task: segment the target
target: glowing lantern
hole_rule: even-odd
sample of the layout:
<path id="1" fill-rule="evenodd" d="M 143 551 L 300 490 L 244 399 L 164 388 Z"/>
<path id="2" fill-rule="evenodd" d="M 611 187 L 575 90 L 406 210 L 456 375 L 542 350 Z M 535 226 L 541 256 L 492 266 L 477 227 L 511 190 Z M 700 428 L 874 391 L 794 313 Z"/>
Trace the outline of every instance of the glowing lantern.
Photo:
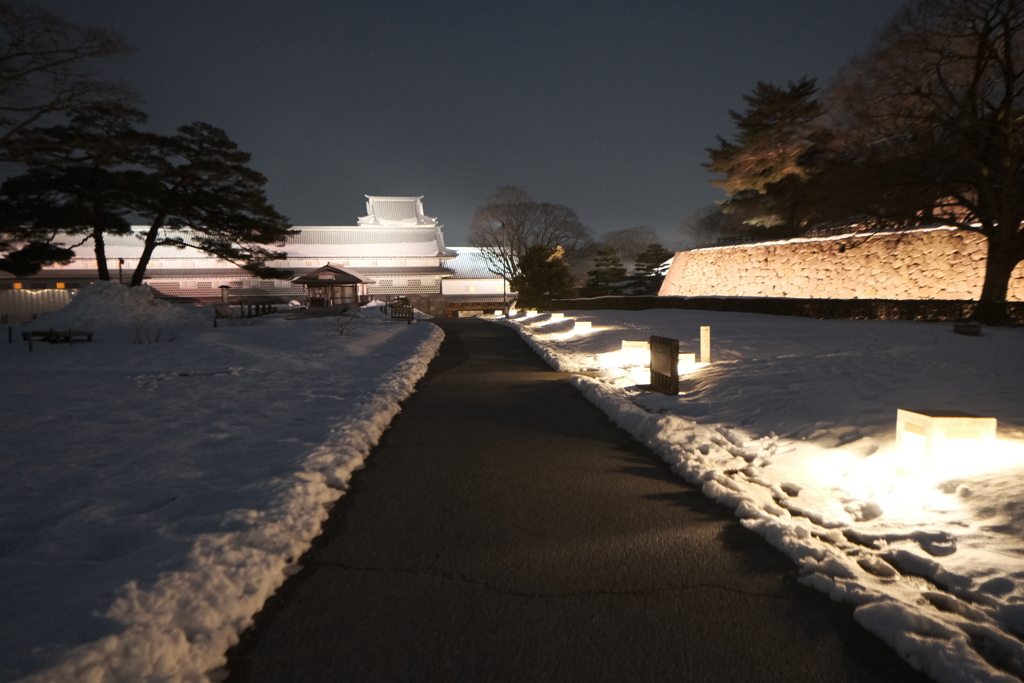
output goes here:
<path id="1" fill-rule="evenodd" d="M 897 409 L 897 446 L 900 452 L 899 470 L 907 474 L 918 474 L 939 476 L 957 469 L 953 460 L 957 457 L 963 458 L 966 454 L 955 452 L 964 442 L 995 441 L 997 422 L 996 418 L 984 417 L 958 411 L 914 411 Z"/>
<path id="2" fill-rule="evenodd" d="M 634 341 L 622 340 L 621 352 L 626 364 L 631 365 L 648 365 L 650 361 L 649 341 Z"/>

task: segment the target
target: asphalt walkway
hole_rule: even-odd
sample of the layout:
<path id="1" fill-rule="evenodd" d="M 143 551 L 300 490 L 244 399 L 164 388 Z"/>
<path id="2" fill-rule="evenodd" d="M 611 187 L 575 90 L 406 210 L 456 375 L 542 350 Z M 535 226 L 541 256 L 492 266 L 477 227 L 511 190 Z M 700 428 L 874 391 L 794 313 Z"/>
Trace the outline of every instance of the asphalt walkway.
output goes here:
<path id="1" fill-rule="evenodd" d="M 400 681 L 924 681 L 888 648 L 853 622 L 852 611 L 797 583 L 793 565 L 695 489 L 673 476 L 658 458 L 611 423 L 567 383 L 567 376 L 548 369 L 511 329 L 474 319 L 437 320 L 447 335 L 438 357 L 331 515 L 323 534 L 302 561 L 304 568 L 269 601 L 240 645 L 229 653 L 230 682 Z"/>

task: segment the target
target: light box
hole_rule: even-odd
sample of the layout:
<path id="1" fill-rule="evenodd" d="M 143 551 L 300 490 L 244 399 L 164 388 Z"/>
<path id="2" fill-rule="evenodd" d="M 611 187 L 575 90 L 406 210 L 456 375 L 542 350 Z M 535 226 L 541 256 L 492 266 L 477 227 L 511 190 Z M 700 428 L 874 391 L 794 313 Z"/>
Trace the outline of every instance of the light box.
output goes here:
<path id="1" fill-rule="evenodd" d="M 592 331 L 592 321 L 582 321 L 576 320 L 574 323 L 574 330 L 579 331 Z"/>
<path id="2" fill-rule="evenodd" d="M 997 419 L 954 410 L 912 410 L 897 409 L 897 444 L 900 454 L 899 470 L 907 474 L 939 475 L 957 468 L 949 461 L 958 457 L 976 457 L 976 455 L 956 452 L 968 442 L 994 441 L 996 436 Z"/>
<path id="3" fill-rule="evenodd" d="M 550 321 L 560 321 L 565 319 L 564 313 L 558 312 L 551 312 L 550 315 Z"/>

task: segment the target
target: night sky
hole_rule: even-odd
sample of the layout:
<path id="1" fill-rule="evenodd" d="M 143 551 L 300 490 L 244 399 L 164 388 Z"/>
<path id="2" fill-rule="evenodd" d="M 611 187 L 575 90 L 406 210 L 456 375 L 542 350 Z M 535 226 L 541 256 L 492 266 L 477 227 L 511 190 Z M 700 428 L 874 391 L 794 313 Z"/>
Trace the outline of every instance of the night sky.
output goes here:
<path id="1" fill-rule="evenodd" d="M 640 225 L 652 226 L 671 243 L 677 221 L 695 209 L 725 197 L 701 165 L 716 135 L 733 136 L 728 110 L 743 108 L 741 97 L 760 80 L 781 84 L 807 75 L 824 84 L 852 57 L 864 51 L 899 6 L 893 1 L 754 0 L 589 2 L 477 2 L 376 0 L 358 3 L 341 0 L 40 0 L 42 6 L 74 22 L 120 31 L 139 51 L 108 69 L 143 94 L 152 129 L 165 133 L 197 119 L 222 127 L 253 158 L 251 166 L 268 176 L 270 201 L 296 225 L 347 225 L 366 213 L 364 195 L 424 195 L 426 212 L 443 222 L 447 245 L 464 245 L 472 213 L 499 185 L 522 184 L 536 200 L 570 205 L 595 234 Z"/>

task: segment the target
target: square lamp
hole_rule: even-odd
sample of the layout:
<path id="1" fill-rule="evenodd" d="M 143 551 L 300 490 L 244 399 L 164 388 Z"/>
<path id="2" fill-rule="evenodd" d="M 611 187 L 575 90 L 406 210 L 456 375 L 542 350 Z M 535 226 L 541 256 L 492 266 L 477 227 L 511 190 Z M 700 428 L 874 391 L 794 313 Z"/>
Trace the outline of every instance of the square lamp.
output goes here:
<path id="1" fill-rule="evenodd" d="M 592 331 L 592 321 L 583 321 L 576 320 L 574 323 L 574 331 Z"/>
<path id="2" fill-rule="evenodd" d="M 621 352 L 627 363 L 633 365 L 648 365 L 650 361 L 649 341 L 638 341 L 622 340 L 621 345 Z"/>
<path id="3" fill-rule="evenodd" d="M 564 320 L 564 313 L 558 312 L 551 312 L 550 315 L 550 321 L 559 321 Z"/>
<path id="4" fill-rule="evenodd" d="M 937 475 L 950 470 L 950 460 L 957 457 L 974 457 L 956 451 L 967 442 L 990 441 L 996 440 L 997 419 L 953 410 L 912 410 L 897 409 L 897 446 L 900 453 L 900 470 L 907 474 L 926 474 Z"/>

